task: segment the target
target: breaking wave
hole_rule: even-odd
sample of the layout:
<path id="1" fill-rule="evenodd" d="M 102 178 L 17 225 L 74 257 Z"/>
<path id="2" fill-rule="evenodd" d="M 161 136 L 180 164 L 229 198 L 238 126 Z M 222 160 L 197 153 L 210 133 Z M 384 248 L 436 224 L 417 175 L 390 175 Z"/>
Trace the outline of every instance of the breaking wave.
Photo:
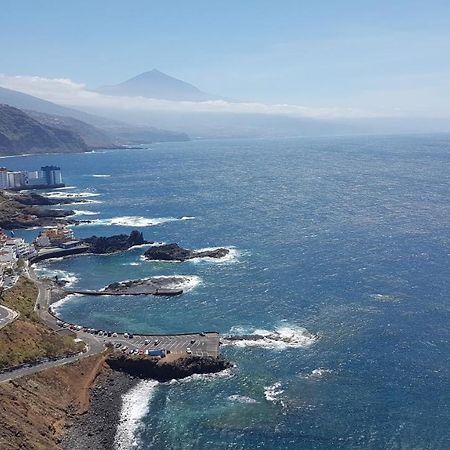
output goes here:
<path id="1" fill-rule="evenodd" d="M 85 198 L 96 197 L 100 195 L 100 194 L 92 192 L 87 191 L 85 192 L 69 192 L 54 191 L 42 194 L 44 196 L 48 198 L 55 199 L 81 199 Z"/>
<path id="2" fill-rule="evenodd" d="M 94 211 L 84 210 L 74 210 L 75 216 L 87 216 L 98 215 L 99 213 Z"/>
<path id="3" fill-rule="evenodd" d="M 92 177 L 99 178 L 108 178 L 112 176 L 109 174 L 93 174 Z"/>
<path id="4" fill-rule="evenodd" d="M 274 403 L 282 403 L 282 402 L 279 397 L 285 391 L 280 387 L 282 386 L 280 382 L 277 382 L 272 385 L 264 387 L 264 395 L 267 401 Z"/>
<path id="5" fill-rule="evenodd" d="M 50 306 L 50 309 L 53 314 L 58 315 L 59 310 L 64 304 L 69 302 L 75 299 L 75 298 L 79 298 L 83 296 L 80 294 L 71 294 L 66 296 L 60 300 L 54 303 Z"/>
<path id="6" fill-rule="evenodd" d="M 173 278 L 178 280 L 167 284 L 163 287 L 167 289 L 172 289 L 176 290 L 181 289 L 185 292 L 189 292 L 202 283 L 202 279 L 198 276 L 194 275 L 184 275 L 164 276 L 156 276 L 148 278 L 149 280 L 168 279 Z"/>
<path id="7" fill-rule="evenodd" d="M 228 254 L 221 258 L 202 257 L 198 258 L 193 258 L 187 261 L 195 263 L 200 263 L 204 262 L 222 264 L 231 263 L 237 260 L 240 253 L 236 248 L 232 246 L 228 247 L 222 246 L 224 247 L 213 247 L 197 249 L 194 251 L 199 252 L 208 251 L 212 251 L 216 250 L 220 248 L 225 248 L 229 250 Z"/>
<path id="8" fill-rule="evenodd" d="M 318 340 L 318 336 L 311 333 L 306 329 L 301 327 L 285 325 L 277 328 L 273 331 L 262 329 L 254 329 L 250 331 L 242 327 L 233 327 L 230 331 L 230 337 L 223 339 L 223 345 L 233 345 L 239 347 L 258 347 L 275 350 L 284 350 L 290 348 L 301 348 L 308 347 Z"/>
<path id="9" fill-rule="evenodd" d="M 138 432 L 143 419 L 148 412 L 153 395 L 156 388 L 159 383 L 151 380 L 142 380 L 122 397 L 122 405 L 120 415 L 120 420 L 117 429 L 114 441 L 114 446 L 116 450 L 130 450 L 139 447 Z"/>
<path id="10" fill-rule="evenodd" d="M 171 385 L 176 384 L 187 383 L 195 381 L 208 381 L 216 379 L 229 378 L 233 377 L 233 368 L 229 368 L 216 373 L 194 374 L 182 379 L 173 379 L 166 383 Z"/>
<path id="11" fill-rule="evenodd" d="M 87 223 L 78 224 L 81 226 L 96 226 L 100 225 L 107 226 L 115 226 L 138 227 L 146 227 L 159 225 L 170 222 L 191 220 L 195 217 L 186 217 L 176 218 L 172 217 L 162 218 L 148 218 L 140 216 L 122 216 L 118 217 L 104 219 L 96 219 L 92 220 Z"/>
<path id="12" fill-rule="evenodd" d="M 259 403 L 257 400 L 250 397 L 238 395 L 239 394 L 234 394 L 227 397 L 228 400 L 234 402 L 248 404 L 254 404 Z"/>
<path id="13" fill-rule="evenodd" d="M 66 281 L 65 287 L 71 287 L 76 284 L 78 280 L 77 276 L 73 273 L 59 269 L 54 269 L 43 266 L 35 268 L 35 271 L 38 276 L 42 278 L 55 278 L 56 275 L 59 281 Z"/>

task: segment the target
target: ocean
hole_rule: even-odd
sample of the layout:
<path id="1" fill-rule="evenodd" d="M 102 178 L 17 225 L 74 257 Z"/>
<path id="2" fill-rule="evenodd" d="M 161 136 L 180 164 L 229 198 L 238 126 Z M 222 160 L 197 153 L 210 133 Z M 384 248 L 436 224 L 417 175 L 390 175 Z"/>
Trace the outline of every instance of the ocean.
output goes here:
<path id="1" fill-rule="evenodd" d="M 2 160 L 11 169 L 32 169 L 49 164 L 60 165 L 67 187 L 55 195 L 83 195 L 90 202 L 68 206 L 77 210 L 77 218 L 93 221 L 73 228 L 77 236 L 110 235 L 140 229 L 147 240 L 177 244 L 192 249 L 224 246 L 232 249 L 230 258 L 179 263 L 150 262 L 142 260 L 143 247 L 110 256 L 81 256 L 39 264 L 40 274 L 58 274 L 79 288 L 100 288 L 112 282 L 161 275 L 189 275 L 191 289 L 180 297 L 69 297 L 55 307 L 63 320 L 101 329 L 153 333 L 216 330 L 225 334 L 269 334 L 278 331 L 277 339 L 242 342 L 221 347 L 223 355 L 236 367 L 214 376 L 197 376 L 171 383 L 141 382 L 124 396 L 123 418 L 116 435 L 116 449 L 450 449 L 450 301 L 450 137 L 446 135 L 257 140 L 217 140 L 154 144 L 147 148 L 122 151 L 99 151 L 87 154 L 26 156 Z M 16 232 L 31 239 L 39 230 Z"/>

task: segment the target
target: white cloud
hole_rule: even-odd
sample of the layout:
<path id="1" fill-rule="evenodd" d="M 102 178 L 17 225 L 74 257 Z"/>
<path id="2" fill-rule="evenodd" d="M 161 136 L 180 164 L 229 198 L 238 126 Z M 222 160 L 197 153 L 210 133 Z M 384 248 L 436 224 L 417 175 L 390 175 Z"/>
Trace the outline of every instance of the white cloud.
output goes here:
<path id="1" fill-rule="evenodd" d="M 15 90 L 66 106 L 103 108 L 116 110 L 141 111 L 154 111 L 230 113 L 245 114 L 251 113 L 256 114 L 281 115 L 295 117 L 328 119 L 349 118 L 369 118 L 399 115 L 399 112 L 388 114 L 384 111 L 371 112 L 356 108 L 322 107 L 310 107 L 287 104 L 270 104 L 254 102 L 235 102 L 220 100 L 200 102 L 182 101 L 173 101 L 139 97 L 111 96 L 89 91 L 84 84 L 77 83 L 69 79 L 48 78 L 35 76 L 9 76 L 0 74 L 0 86 L 10 89 Z"/>

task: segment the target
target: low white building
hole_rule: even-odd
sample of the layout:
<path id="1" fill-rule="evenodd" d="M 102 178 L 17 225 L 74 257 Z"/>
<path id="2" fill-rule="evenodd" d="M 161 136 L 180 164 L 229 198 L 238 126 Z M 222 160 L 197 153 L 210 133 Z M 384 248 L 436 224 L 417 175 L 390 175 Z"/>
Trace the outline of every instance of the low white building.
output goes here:
<path id="1" fill-rule="evenodd" d="M 12 249 L 15 254 L 17 258 L 27 258 L 35 254 L 36 252 L 34 245 L 27 243 L 24 239 L 20 238 L 8 238 L 4 247 Z"/>

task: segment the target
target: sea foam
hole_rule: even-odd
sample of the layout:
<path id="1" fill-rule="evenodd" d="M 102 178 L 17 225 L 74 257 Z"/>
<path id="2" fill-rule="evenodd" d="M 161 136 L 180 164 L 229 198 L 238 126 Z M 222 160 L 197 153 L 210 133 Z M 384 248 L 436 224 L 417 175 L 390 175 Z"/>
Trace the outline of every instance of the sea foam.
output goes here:
<path id="1" fill-rule="evenodd" d="M 282 386 L 280 382 L 277 382 L 269 386 L 264 387 L 264 395 L 267 401 L 274 403 L 282 402 L 279 397 L 285 391 L 280 387 Z"/>
<path id="2" fill-rule="evenodd" d="M 140 216 L 119 216 L 121 217 L 116 217 L 104 219 L 96 219 L 92 220 L 87 223 L 82 223 L 78 226 L 96 226 L 100 225 L 107 226 L 115 226 L 138 227 L 146 227 L 159 225 L 170 222 L 191 220 L 195 218 L 191 217 L 186 217 L 176 218 L 172 217 L 160 218 L 148 218 Z"/>
<path id="3" fill-rule="evenodd" d="M 59 281 L 64 281 L 68 282 L 64 285 L 67 287 L 72 287 L 78 280 L 77 276 L 74 273 L 58 269 L 49 268 L 44 266 L 41 266 L 34 269 L 36 273 L 39 277 L 48 278 L 53 278 L 58 277 Z"/>
<path id="4" fill-rule="evenodd" d="M 216 250 L 220 248 L 225 248 L 229 250 L 228 254 L 221 258 L 203 257 L 197 258 L 193 258 L 187 261 L 195 263 L 200 263 L 205 262 L 209 263 L 224 264 L 235 262 L 239 257 L 240 253 L 235 247 L 231 246 L 223 246 L 221 247 L 212 247 L 197 249 L 194 251 L 199 252 L 208 251 L 212 251 Z"/>
<path id="5" fill-rule="evenodd" d="M 255 329 L 249 330 L 240 326 L 234 327 L 230 330 L 230 334 L 236 336 L 242 335 L 243 339 L 233 340 L 223 339 L 224 345 L 233 345 L 239 347 L 258 347 L 275 350 L 284 350 L 290 348 L 301 348 L 308 347 L 317 341 L 318 337 L 302 327 L 294 326 L 284 325 L 277 328 L 273 331 L 262 329 Z M 251 337 L 256 336 L 256 338 Z"/>
<path id="6" fill-rule="evenodd" d="M 116 433 L 114 441 L 114 446 L 116 450 L 129 450 L 139 447 L 139 442 L 138 433 L 142 420 L 149 411 L 150 403 L 156 388 L 159 383 L 151 380 L 142 380 L 134 387 L 122 396 L 122 405 L 120 415 L 120 421 Z"/>

